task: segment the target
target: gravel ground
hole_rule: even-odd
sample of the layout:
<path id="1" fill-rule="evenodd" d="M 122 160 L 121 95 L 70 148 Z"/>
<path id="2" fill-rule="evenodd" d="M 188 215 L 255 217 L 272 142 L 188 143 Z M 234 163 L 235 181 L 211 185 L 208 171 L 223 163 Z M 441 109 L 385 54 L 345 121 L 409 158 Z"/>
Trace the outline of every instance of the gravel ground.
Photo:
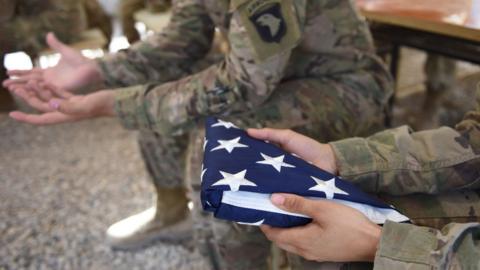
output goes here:
<path id="1" fill-rule="evenodd" d="M 0 269 L 179 269 L 206 269 L 206 263 L 202 258 L 183 247 L 159 242 L 145 249 L 135 252 L 112 251 L 104 240 L 105 229 L 112 223 L 120 219 L 143 210 L 150 206 L 153 201 L 153 188 L 147 178 L 135 139 L 135 133 L 126 131 L 114 120 L 104 119 L 80 123 L 48 127 L 35 127 L 12 122 L 5 114 L 0 114 Z"/>

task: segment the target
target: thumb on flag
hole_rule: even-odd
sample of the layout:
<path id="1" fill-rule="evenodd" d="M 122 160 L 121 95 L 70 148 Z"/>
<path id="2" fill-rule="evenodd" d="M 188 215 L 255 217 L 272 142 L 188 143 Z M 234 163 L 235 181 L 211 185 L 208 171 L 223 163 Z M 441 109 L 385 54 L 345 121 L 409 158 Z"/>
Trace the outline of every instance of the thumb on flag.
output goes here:
<path id="1" fill-rule="evenodd" d="M 318 209 L 316 209 L 315 202 L 296 195 L 286 194 L 274 194 L 271 196 L 271 200 L 274 205 L 288 212 L 296 213 L 305 215 L 311 217 L 315 216 L 315 214 Z"/>

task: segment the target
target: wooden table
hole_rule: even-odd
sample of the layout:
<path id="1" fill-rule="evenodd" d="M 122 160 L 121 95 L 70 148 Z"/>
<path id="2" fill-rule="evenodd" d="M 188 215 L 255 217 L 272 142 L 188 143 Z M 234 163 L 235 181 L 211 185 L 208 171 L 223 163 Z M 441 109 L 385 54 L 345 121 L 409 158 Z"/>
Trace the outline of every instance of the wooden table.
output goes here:
<path id="1" fill-rule="evenodd" d="M 392 61 L 391 66 L 392 74 L 396 75 L 398 68 L 399 47 L 407 46 L 473 63 L 480 64 L 480 0 L 356 0 L 358 6 L 363 15 L 372 23 L 372 32 L 376 40 L 392 44 Z"/>

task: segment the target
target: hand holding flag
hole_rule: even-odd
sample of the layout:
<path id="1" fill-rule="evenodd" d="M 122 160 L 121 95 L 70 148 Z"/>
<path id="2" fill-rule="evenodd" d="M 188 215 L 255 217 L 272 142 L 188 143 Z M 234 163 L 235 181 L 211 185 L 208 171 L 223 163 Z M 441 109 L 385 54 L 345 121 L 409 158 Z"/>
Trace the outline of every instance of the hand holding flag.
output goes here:
<path id="1" fill-rule="evenodd" d="M 348 262 L 373 261 L 379 244 L 382 232 L 381 227 L 371 222 L 365 215 L 354 209 L 341 204 L 335 203 L 328 200 L 309 200 L 299 196 L 287 194 L 274 194 L 271 199 L 274 204 L 280 208 L 287 211 L 301 213 L 312 217 L 314 221 L 304 226 L 289 228 L 275 228 L 265 225 L 261 226 L 261 229 L 269 240 L 273 242 L 279 247 L 287 251 L 301 256 L 308 260 L 312 260 L 322 262 Z"/>
<path id="2" fill-rule="evenodd" d="M 364 193 L 351 184 L 328 172 L 320 169 L 270 143 L 250 137 L 247 133 L 230 123 L 215 119 L 210 117 L 206 122 L 206 133 L 204 161 L 202 172 L 202 188 L 201 197 L 204 210 L 214 212 L 215 217 L 238 222 L 244 224 L 256 225 L 267 224 L 277 227 L 289 227 L 307 224 L 311 221 L 310 217 L 304 214 L 288 212 L 277 207 L 271 203 L 270 196 L 274 193 L 289 193 L 317 200 L 328 199 L 358 210 L 374 223 L 383 224 L 387 219 L 398 222 L 408 221 L 408 218 L 402 215 L 391 207 Z"/>

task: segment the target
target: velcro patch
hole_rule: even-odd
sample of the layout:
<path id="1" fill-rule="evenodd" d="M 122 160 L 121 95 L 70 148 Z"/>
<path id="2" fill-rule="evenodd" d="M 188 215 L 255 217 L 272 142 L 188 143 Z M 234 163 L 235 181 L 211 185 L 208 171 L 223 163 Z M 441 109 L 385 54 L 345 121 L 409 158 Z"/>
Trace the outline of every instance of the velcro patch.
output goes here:
<path id="1" fill-rule="evenodd" d="M 257 60 L 263 61 L 284 51 L 289 50 L 297 45 L 301 37 L 300 27 L 292 0 L 252 0 L 244 3 L 236 10 L 239 14 L 243 24 L 246 28 L 247 32 L 255 51 Z"/>

